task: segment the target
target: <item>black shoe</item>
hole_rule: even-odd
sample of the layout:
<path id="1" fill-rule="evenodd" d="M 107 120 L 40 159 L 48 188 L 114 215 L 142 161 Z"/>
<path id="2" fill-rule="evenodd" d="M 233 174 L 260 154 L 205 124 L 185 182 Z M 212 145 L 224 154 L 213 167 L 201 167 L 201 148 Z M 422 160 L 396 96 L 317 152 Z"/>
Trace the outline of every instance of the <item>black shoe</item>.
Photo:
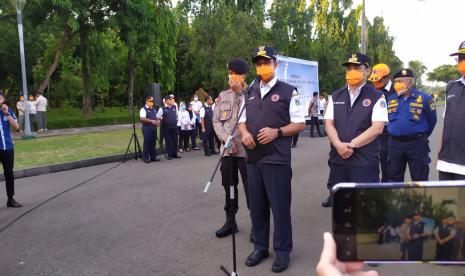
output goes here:
<path id="1" fill-rule="evenodd" d="M 278 254 L 275 259 L 272 266 L 272 271 L 276 273 L 279 273 L 284 271 L 288 268 L 290 259 L 289 260 L 289 255 L 279 256 Z"/>
<path id="2" fill-rule="evenodd" d="M 196 151 L 201 149 L 197 147 L 196 147 L 192 150 Z"/>
<path id="3" fill-rule="evenodd" d="M 258 251 L 260 250 L 254 250 L 247 258 L 245 263 L 246 263 L 247 266 L 252 267 L 257 265 L 263 260 L 269 256 L 268 250 Z"/>
<path id="4" fill-rule="evenodd" d="M 19 208 L 23 206 L 17 202 L 12 198 L 10 199 L 8 199 L 7 203 L 7 207 L 14 208 Z"/>
<path id="5" fill-rule="evenodd" d="M 253 243 L 255 242 L 255 234 L 253 230 L 253 229 L 252 227 L 250 234 L 250 242 Z"/>
<path id="6" fill-rule="evenodd" d="M 172 158 L 168 156 L 166 158 L 167 160 L 171 160 Z"/>
<path id="7" fill-rule="evenodd" d="M 292 148 L 296 148 L 296 144 L 292 144 L 291 147 Z"/>
<path id="8" fill-rule="evenodd" d="M 160 162 L 161 160 L 157 158 L 149 160 L 152 162 Z"/>
<path id="9" fill-rule="evenodd" d="M 143 162 L 147 163 L 151 163 L 151 160 L 147 159 L 143 159 Z"/>
<path id="10" fill-rule="evenodd" d="M 237 225 L 236 223 L 232 223 L 228 220 L 222 227 L 215 232 L 217 238 L 223 238 L 229 236 L 230 234 L 237 233 L 238 231 Z"/>
<path id="11" fill-rule="evenodd" d="M 212 154 L 206 153 L 205 156 L 212 156 Z"/>
<path id="12" fill-rule="evenodd" d="M 332 207 L 332 198 L 330 194 L 322 203 L 322 206 L 326 208 L 331 207 Z"/>
<path id="13" fill-rule="evenodd" d="M 211 154 L 215 155 L 220 153 L 217 151 L 213 151 L 212 150 Z"/>
<path id="14" fill-rule="evenodd" d="M 180 159 L 183 157 L 177 155 L 175 156 L 174 156 L 171 158 Z"/>

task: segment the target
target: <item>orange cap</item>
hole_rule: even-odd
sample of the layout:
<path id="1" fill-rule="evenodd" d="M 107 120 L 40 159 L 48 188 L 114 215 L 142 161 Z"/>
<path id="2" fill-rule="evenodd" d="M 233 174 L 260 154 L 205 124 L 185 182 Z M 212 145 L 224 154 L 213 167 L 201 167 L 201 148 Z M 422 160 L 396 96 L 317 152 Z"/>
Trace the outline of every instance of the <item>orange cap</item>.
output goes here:
<path id="1" fill-rule="evenodd" d="M 372 72 L 368 78 L 368 80 L 374 82 L 378 82 L 382 78 L 390 74 L 390 68 L 385 64 L 381 63 L 376 65 L 372 68 Z"/>

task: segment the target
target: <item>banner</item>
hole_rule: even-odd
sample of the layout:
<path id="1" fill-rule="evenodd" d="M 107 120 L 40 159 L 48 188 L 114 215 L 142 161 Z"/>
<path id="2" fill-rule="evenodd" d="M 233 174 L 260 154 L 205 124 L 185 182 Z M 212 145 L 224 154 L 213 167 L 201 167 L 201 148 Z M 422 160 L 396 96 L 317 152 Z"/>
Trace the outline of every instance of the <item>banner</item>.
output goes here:
<path id="1" fill-rule="evenodd" d="M 289 57 L 277 55 L 277 58 L 279 65 L 276 73 L 278 77 L 278 79 L 296 87 L 299 93 L 301 102 L 304 106 L 308 108 L 311 99 L 314 92 L 319 92 L 318 73 L 318 62 L 305 60 Z"/>

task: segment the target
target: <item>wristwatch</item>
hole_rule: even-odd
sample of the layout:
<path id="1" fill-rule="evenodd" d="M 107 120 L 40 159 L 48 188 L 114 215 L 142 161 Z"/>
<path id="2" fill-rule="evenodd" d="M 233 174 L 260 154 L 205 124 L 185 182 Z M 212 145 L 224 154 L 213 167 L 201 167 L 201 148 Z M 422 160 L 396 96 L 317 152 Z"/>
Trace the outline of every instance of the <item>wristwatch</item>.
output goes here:
<path id="1" fill-rule="evenodd" d="M 281 138 L 283 136 L 283 132 L 281 128 L 278 128 L 278 138 Z"/>

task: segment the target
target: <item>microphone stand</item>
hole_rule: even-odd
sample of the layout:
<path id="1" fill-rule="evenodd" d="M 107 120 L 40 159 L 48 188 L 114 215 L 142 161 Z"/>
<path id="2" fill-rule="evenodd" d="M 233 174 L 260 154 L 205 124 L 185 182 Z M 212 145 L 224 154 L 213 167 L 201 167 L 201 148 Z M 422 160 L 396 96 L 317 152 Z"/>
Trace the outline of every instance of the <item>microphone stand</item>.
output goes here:
<path id="1" fill-rule="evenodd" d="M 239 95 L 241 96 L 244 95 L 244 104 L 241 109 L 239 113 L 235 124 L 221 152 L 220 157 L 216 166 L 210 179 L 205 186 L 204 193 L 208 193 L 209 187 L 210 187 L 220 165 L 226 151 L 227 150 L 231 149 L 233 141 L 235 131 L 237 128 L 240 119 L 244 111 L 248 104 L 249 96 L 253 86 L 256 81 L 260 81 L 260 77 L 257 77 L 249 86 L 247 90 Z M 222 264 L 219 268 L 227 275 L 235 276 L 239 276 L 237 269 L 236 246 L 236 235 L 233 231 L 232 235 L 233 271 L 230 273 Z M 229 187 L 230 195 L 229 199 L 231 208 L 234 208 L 236 196 L 235 189 L 233 182 L 233 173 L 232 175 L 233 167 L 233 160 L 231 160 L 230 165 L 230 183 Z M 235 222 L 235 213 L 233 216 Z M 233 157 L 231 154 L 230 156 L 232 159 Z"/>

